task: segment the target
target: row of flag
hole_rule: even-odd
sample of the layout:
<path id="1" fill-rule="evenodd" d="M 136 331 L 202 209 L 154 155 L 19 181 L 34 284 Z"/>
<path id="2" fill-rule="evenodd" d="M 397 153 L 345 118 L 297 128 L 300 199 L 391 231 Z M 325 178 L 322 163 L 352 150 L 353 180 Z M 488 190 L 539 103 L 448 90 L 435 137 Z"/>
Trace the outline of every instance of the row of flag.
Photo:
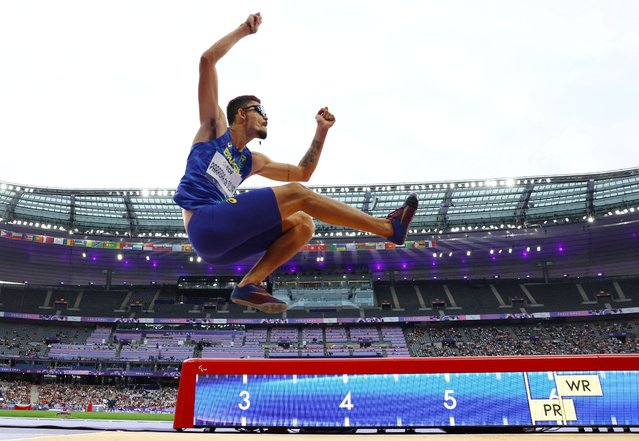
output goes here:
<path id="1" fill-rule="evenodd" d="M 193 252 L 193 247 L 189 244 L 150 243 L 115 241 L 104 241 L 57 237 L 40 235 L 27 233 L 20 233 L 7 230 L 0 230 L 0 238 L 28 241 L 40 243 L 62 245 L 78 247 L 123 250 L 148 251 L 187 252 Z M 431 248 L 436 246 L 435 241 L 427 241 L 406 241 L 404 245 L 397 245 L 393 243 L 385 242 L 351 243 L 327 244 L 308 244 L 303 247 L 302 251 L 351 251 L 374 250 L 384 250 L 400 248 L 412 248 L 416 249 Z"/>

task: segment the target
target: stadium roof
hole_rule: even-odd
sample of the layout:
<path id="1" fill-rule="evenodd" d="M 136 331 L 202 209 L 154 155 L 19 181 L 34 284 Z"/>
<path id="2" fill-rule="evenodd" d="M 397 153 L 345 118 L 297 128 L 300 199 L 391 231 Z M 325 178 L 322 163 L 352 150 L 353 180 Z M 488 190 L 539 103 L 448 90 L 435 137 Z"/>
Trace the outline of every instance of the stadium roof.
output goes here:
<path id="1" fill-rule="evenodd" d="M 477 181 L 460 181 L 332 186 L 310 186 L 316 192 L 339 200 L 377 217 L 383 217 L 400 205 L 408 193 L 417 192 L 421 205 L 413 222 L 413 234 L 440 234 L 480 230 L 499 230 L 540 226 L 549 223 L 579 223 L 601 217 L 639 209 L 639 168 L 602 173 L 575 175 L 526 177 Z M 185 237 L 179 207 L 172 202 L 173 189 L 61 189 L 0 182 L 0 225 L 22 225 L 50 230 L 58 230 L 82 235 L 132 237 Z M 332 226 L 319 222 L 316 229 L 316 239 L 355 234 L 352 230 Z"/>

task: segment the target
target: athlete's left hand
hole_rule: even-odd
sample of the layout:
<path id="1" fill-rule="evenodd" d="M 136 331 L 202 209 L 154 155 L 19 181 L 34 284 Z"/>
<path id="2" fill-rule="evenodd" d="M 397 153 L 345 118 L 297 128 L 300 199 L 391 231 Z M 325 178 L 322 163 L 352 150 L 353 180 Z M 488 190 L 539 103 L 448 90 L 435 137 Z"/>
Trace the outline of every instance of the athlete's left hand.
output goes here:
<path id="1" fill-rule="evenodd" d="M 332 127 L 336 120 L 334 115 L 330 111 L 329 113 L 328 107 L 322 107 L 318 112 L 315 117 L 319 127 L 328 129 L 328 128 Z"/>

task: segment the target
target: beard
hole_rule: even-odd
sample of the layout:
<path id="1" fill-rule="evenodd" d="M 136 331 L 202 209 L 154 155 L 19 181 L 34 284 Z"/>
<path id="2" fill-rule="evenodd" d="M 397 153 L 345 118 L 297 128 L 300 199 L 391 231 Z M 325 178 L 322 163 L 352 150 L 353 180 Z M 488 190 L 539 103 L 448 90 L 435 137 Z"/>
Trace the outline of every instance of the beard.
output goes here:
<path id="1" fill-rule="evenodd" d="M 267 132 L 265 128 L 262 128 L 258 129 L 256 134 L 259 139 L 263 140 L 267 138 Z"/>

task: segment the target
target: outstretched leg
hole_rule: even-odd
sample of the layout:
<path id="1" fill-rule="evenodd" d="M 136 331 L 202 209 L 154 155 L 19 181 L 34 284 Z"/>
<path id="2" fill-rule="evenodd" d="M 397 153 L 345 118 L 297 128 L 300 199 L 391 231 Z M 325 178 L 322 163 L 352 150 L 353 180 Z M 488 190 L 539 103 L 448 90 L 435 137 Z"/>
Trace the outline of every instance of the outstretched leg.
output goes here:
<path id="1" fill-rule="evenodd" d="M 394 230 L 389 219 L 376 218 L 337 200 L 319 194 L 298 183 L 290 183 L 285 185 L 273 188 L 282 219 L 287 217 L 296 212 L 301 211 L 306 213 L 312 217 L 329 224 L 347 227 L 362 231 L 366 231 L 384 238 L 388 238 L 393 235 Z"/>
<path id="2" fill-rule="evenodd" d="M 264 279 L 299 251 L 304 244 L 313 237 L 314 227 L 311 216 L 329 224 L 338 225 L 369 232 L 398 243 L 403 243 L 406 236 L 407 229 L 417 207 L 417 197 L 411 194 L 403 206 L 394 211 L 385 219 L 373 217 L 337 200 L 326 197 L 312 191 L 300 184 L 292 183 L 279 187 L 273 188 L 282 219 L 283 235 L 270 246 L 262 257 L 240 282 L 232 297 L 233 302 L 255 307 L 267 313 L 278 313 L 286 310 L 286 304 L 268 295 L 264 289 L 259 286 Z"/>

